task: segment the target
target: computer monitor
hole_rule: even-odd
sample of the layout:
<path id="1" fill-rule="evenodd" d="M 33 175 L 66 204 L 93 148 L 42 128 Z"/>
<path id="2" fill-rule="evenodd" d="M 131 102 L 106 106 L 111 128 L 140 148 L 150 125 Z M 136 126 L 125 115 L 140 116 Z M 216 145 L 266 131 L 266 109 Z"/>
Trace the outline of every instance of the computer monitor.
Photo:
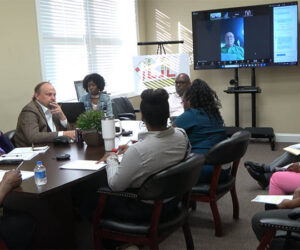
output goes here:
<path id="1" fill-rule="evenodd" d="M 58 104 L 60 105 L 62 110 L 67 118 L 68 122 L 73 123 L 75 123 L 76 122 L 79 115 L 85 112 L 85 110 L 84 103 L 80 102 L 62 102 Z"/>

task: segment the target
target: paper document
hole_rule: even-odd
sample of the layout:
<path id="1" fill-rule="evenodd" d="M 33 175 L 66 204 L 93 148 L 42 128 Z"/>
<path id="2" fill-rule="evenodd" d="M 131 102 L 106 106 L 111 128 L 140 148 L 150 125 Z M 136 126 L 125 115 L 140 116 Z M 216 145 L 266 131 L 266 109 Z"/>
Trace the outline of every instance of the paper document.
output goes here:
<path id="1" fill-rule="evenodd" d="M 283 148 L 284 150 L 292 154 L 296 155 L 300 155 L 300 142 L 299 144 L 295 144 L 288 147 Z"/>
<path id="2" fill-rule="evenodd" d="M 25 180 L 33 176 L 34 176 L 34 172 L 30 171 L 21 171 L 22 176 L 22 180 Z M 1 182 L 4 175 L 6 171 L 7 173 L 7 170 L 0 170 L 0 180 Z"/>
<path id="3" fill-rule="evenodd" d="M 60 168 L 65 169 L 82 170 L 98 170 L 105 167 L 107 163 L 101 162 L 97 164 L 95 163 L 98 161 L 84 160 L 78 160 L 67 163 L 61 166 L 60 167 Z"/>
<path id="4" fill-rule="evenodd" d="M 25 160 L 30 160 L 39 154 L 39 152 L 37 151 L 33 151 L 26 153 L 11 153 L 12 151 L 8 154 L 5 154 L 1 156 L 0 157 L 0 161 L 3 160 L 16 160 L 21 159 L 27 161 Z"/>
<path id="5" fill-rule="evenodd" d="M 263 203 L 274 204 L 278 205 L 279 204 L 285 199 L 291 200 L 293 199 L 293 195 L 257 195 L 257 197 L 250 201 L 254 202 L 258 202 Z"/>
<path id="6" fill-rule="evenodd" d="M 16 154 L 29 153 L 35 151 L 39 152 L 40 153 L 45 153 L 49 148 L 49 146 L 44 146 L 40 147 L 21 147 L 13 149 L 10 153 Z"/>
<path id="7" fill-rule="evenodd" d="M 13 149 L 12 151 L 7 154 L 5 154 L 0 157 L 0 161 L 3 160 L 16 160 L 20 159 L 25 160 L 30 160 L 36 156 L 41 153 L 45 153 L 49 148 L 49 146 L 44 146 L 42 147 L 33 147 L 35 148 L 29 147 L 22 147 Z"/>

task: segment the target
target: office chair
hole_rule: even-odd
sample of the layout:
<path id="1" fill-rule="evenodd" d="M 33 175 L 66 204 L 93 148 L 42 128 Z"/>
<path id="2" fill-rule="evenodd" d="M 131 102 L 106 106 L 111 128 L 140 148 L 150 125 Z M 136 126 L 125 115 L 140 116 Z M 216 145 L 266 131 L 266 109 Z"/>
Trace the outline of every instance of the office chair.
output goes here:
<path id="1" fill-rule="evenodd" d="M 214 165 L 214 169 L 211 183 L 197 184 L 192 188 L 191 201 L 192 210 L 196 210 L 196 202 L 208 202 L 210 205 L 214 219 L 215 229 L 215 236 L 222 236 L 222 228 L 221 221 L 217 205 L 217 201 L 227 193 L 230 191 L 233 204 L 233 217 L 238 220 L 239 216 L 239 204 L 235 186 L 236 180 L 236 176 L 240 160 L 244 155 L 247 149 L 250 136 L 249 132 L 245 130 L 236 133 L 231 137 L 217 144 L 209 150 L 205 156 L 205 161 L 204 165 Z M 231 163 L 231 173 L 226 181 L 219 183 L 219 177 L 222 165 Z"/>
<path id="2" fill-rule="evenodd" d="M 131 103 L 128 99 L 127 97 L 117 97 L 119 98 L 114 98 L 110 101 L 112 101 L 112 107 L 115 118 L 117 118 L 121 120 L 136 120 L 136 112 L 140 112 L 140 110 L 138 109 L 134 109 Z"/>
<path id="3" fill-rule="evenodd" d="M 289 219 L 272 218 L 260 219 L 260 225 L 266 229 L 263 237 L 260 242 L 259 247 L 258 245 L 257 250 L 269 249 L 271 243 L 274 238 L 281 238 L 285 239 L 284 248 L 287 249 L 299 249 L 299 245 L 300 237 L 300 207 L 293 209 L 288 215 Z M 292 244 L 298 243 L 296 246 Z"/>
<path id="4" fill-rule="evenodd" d="M 74 81 L 75 91 L 76 89 L 77 100 L 79 101 L 82 96 L 88 93 L 86 91 L 83 87 L 83 83 L 82 80 L 78 80 L 80 81 Z"/>
<path id="5" fill-rule="evenodd" d="M 151 176 L 145 181 L 139 189 L 133 189 L 122 192 L 114 192 L 107 188 L 100 188 L 98 192 L 100 193 L 98 204 L 93 221 L 94 243 L 95 249 L 102 249 L 102 239 L 106 238 L 130 243 L 140 245 L 147 245 L 152 249 L 158 249 L 158 244 L 169 235 L 181 227 L 183 228 L 187 249 L 194 249 L 193 241 L 188 221 L 189 197 L 191 189 L 195 184 L 200 174 L 204 160 L 204 156 L 197 154 L 191 154 L 183 161 Z M 115 218 L 103 218 L 102 216 L 107 200 L 112 196 L 124 197 L 127 199 L 135 199 L 140 200 L 153 201 L 153 209 L 151 218 L 147 221 L 141 223 L 137 223 L 133 221 L 124 220 L 119 220 Z M 176 210 L 174 215 L 166 221 L 160 221 L 160 216 L 162 208 L 163 200 L 175 197 L 183 198 L 181 203 Z"/>

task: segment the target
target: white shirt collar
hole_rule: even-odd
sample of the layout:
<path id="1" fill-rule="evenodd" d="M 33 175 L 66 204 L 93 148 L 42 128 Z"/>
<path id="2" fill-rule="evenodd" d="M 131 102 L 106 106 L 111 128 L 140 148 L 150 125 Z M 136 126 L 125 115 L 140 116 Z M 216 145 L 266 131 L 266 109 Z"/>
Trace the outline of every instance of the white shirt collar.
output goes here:
<path id="1" fill-rule="evenodd" d="M 36 101 L 40 106 L 42 109 L 44 113 L 45 115 L 46 113 L 49 109 L 40 103 L 36 100 Z"/>

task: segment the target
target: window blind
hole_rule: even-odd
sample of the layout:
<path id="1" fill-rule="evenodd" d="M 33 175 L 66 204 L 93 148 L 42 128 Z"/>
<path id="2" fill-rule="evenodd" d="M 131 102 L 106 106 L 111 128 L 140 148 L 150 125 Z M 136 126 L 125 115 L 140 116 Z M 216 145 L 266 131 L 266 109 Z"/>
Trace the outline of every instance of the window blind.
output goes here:
<path id="1" fill-rule="evenodd" d="M 135 0 L 36 0 L 37 18 L 40 48 L 42 75 L 44 81 L 49 81 L 56 87 L 57 97 L 57 101 L 67 101 L 76 99 L 76 93 L 74 85 L 74 81 L 83 79 L 86 74 L 93 73 L 98 73 L 103 76 L 106 82 L 105 90 L 113 95 L 120 95 L 134 92 L 134 87 L 132 57 L 137 55 L 136 11 Z"/>

